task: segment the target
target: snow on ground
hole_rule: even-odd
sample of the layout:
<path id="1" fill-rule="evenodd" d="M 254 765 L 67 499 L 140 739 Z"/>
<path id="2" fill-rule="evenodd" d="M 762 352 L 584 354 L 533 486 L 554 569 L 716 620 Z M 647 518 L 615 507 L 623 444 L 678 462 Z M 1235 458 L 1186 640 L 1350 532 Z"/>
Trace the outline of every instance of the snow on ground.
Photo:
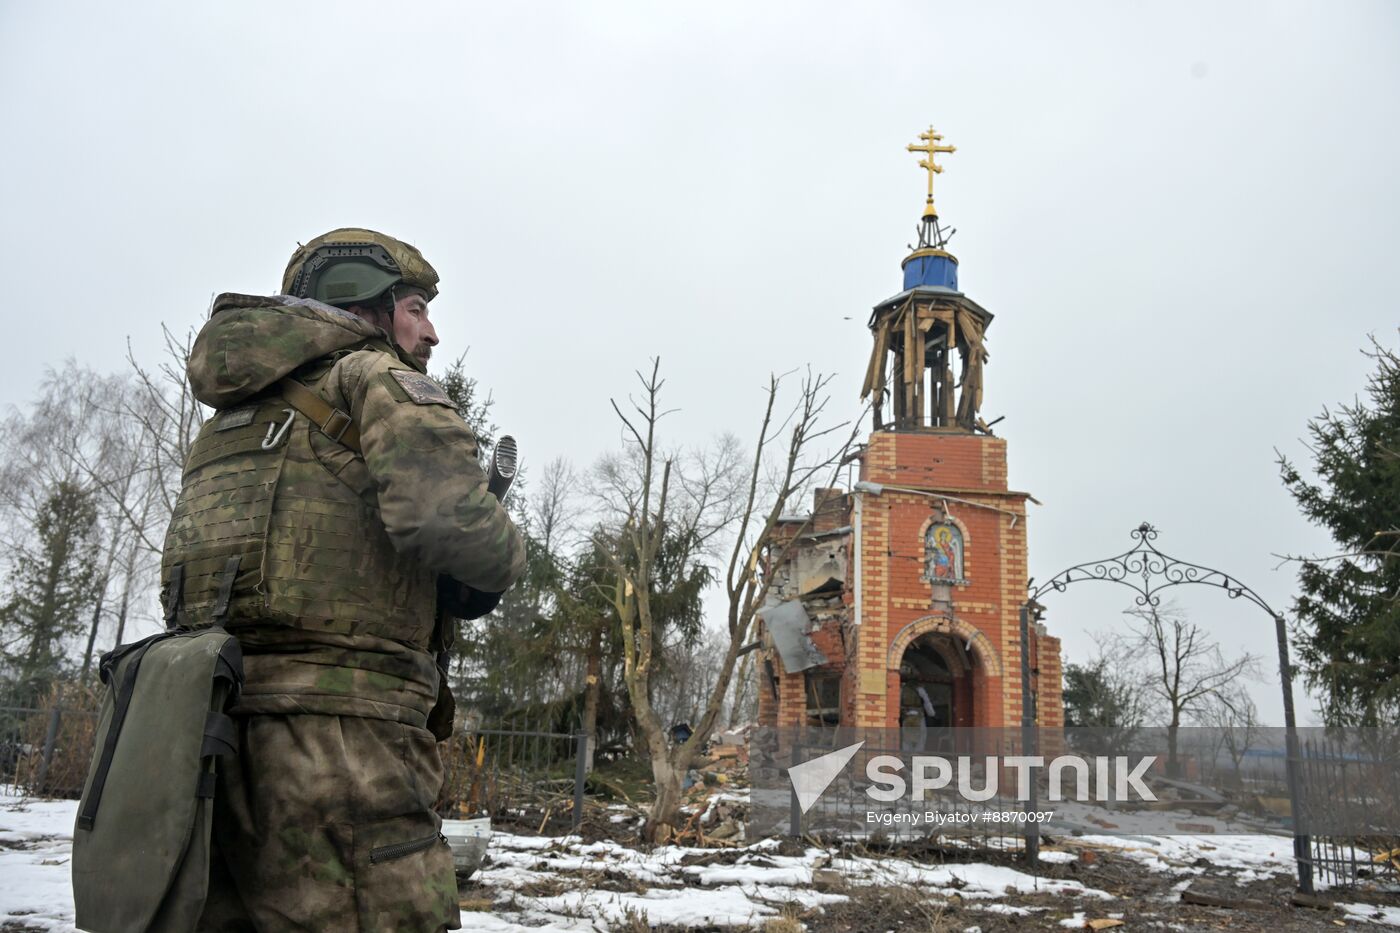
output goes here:
<path id="1" fill-rule="evenodd" d="M 547 840 L 498 834 L 493 836 L 488 865 L 473 879 L 496 892 L 495 914 L 529 928 L 544 922 L 558 929 L 572 929 L 570 923 L 601 923 L 605 927 L 643 916 L 652 924 L 749 926 L 781 914 L 783 905 L 796 904 L 808 909 L 846 900 L 846 894 L 820 892 L 813 886 L 813 871 L 832 868 L 850 885 L 914 885 L 930 896 L 956 894 L 965 899 L 993 900 L 1017 893 L 1037 891 L 1102 901 L 1112 896 L 1072 881 L 1039 878 L 1007 867 L 978 864 L 928 866 L 893 857 L 832 858 L 820 848 L 808 848 L 801 856 L 778 856 L 774 839 L 740 849 L 733 864 L 684 864 L 687 858 L 715 857 L 715 849 L 665 846 L 646 853 L 609 843 L 584 844 L 575 837 Z M 644 893 L 591 887 L 544 894 L 533 893 L 532 885 L 558 871 L 584 872 L 641 882 Z M 1007 906 L 1007 912 L 1026 913 L 1022 909 Z"/>
<path id="2" fill-rule="evenodd" d="M 1394 926 L 1400 926 L 1400 908 L 1394 907 L 1378 907 L 1374 905 L 1344 903 L 1339 905 L 1345 912 L 1347 920 L 1379 923 Z"/>
<path id="3" fill-rule="evenodd" d="M 645 918 L 652 924 L 747 926 L 781 914 L 786 904 L 819 907 L 844 900 L 846 895 L 816 890 L 812 872 L 832 868 L 850 885 L 911 885 L 932 896 L 957 894 L 971 908 L 1023 916 L 1040 909 L 999 902 L 1017 893 L 1059 893 L 1077 916 L 1100 911 L 1115 897 L 1073 880 L 1039 878 L 1006 866 L 969 863 L 930 865 L 892 857 L 832 857 L 821 849 L 810 848 L 800 855 L 779 855 L 776 840 L 761 840 L 709 865 L 696 860 L 716 857 L 717 850 L 664 845 L 646 853 L 609 842 L 586 843 L 576 837 L 550 838 L 494 833 L 486 865 L 472 880 L 494 898 L 490 913 L 470 911 L 462 919 L 473 930 L 580 933 Z M 8 922 L 64 933 L 74 930 L 69 874 L 75 801 L 25 800 L 0 792 L 0 926 Z M 1202 858 L 1244 880 L 1293 872 L 1289 839 L 1263 836 L 1081 837 L 1073 842 L 1117 851 L 1151 869 L 1191 877 L 1206 870 L 1195 862 Z M 1346 919 L 1400 925 L 1400 909 L 1345 903 Z M 1043 853 L 1050 861 L 1065 861 L 1074 856 L 1053 850 Z"/>
<path id="4" fill-rule="evenodd" d="M 72 830 L 76 815 L 77 801 L 20 800 L 0 792 L 0 926 L 9 921 L 23 922 L 25 926 L 71 932 L 74 914 L 69 874 Z"/>
<path id="5" fill-rule="evenodd" d="M 1151 870 L 1178 873 L 1200 874 L 1208 871 L 1207 867 L 1194 864 L 1201 859 L 1207 860 L 1213 873 L 1224 869 L 1242 883 L 1277 874 L 1293 874 L 1295 870 L 1291 837 L 1262 835 L 1157 836 L 1100 836 L 1087 835 L 1073 838 L 1076 844 L 1108 849 L 1139 862 Z"/>

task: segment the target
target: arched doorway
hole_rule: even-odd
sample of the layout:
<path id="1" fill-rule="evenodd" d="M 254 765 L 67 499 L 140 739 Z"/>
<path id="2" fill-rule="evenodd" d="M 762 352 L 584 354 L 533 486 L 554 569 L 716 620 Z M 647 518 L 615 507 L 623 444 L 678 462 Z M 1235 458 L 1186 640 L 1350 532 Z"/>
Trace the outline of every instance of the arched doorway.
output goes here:
<path id="1" fill-rule="evenodd" d="M 906 624 L 893 639 L 887 655 L 887 670 L 900 673 L 900 689 L 897 703 L 892 695 L 886 710 L 887 727 L 900 728 L 906 717 L 913 726 L 919 717 L 913 713 L 906 716 L 906 708 L 924 705 L 916 687 L 921 683 L 941 684 L 950 681 L 951 691 L 925 689 L 934 704 L 933 727 L 924 719 L 924 729 L 1001 725 L 1000 694 L 1002 667 L 999 655 L 986 636 L 972 624 L 945 614 L 922 616 Z M 945 715 L 936 699 L 935 692 L 949 696 Z"/>
<path id="2" fill-rule="evenodd" d="M 940 744 L 939 733 L 954 726 L 971 722 L 971 679 L 972 663 L 955 638 L 946 633 L 927 632 L 910 641 L 902 654 L 899 667 L 900 680 L 898 720 L 901 731 L 901 746 L 912 749 L 933 750 Z"/>

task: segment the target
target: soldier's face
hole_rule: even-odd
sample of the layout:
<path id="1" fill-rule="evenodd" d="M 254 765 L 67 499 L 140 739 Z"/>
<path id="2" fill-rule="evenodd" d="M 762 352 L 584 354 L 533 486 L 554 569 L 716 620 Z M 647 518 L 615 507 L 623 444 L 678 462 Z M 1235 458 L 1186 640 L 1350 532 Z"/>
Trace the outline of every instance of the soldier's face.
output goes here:
<path id="1" fill-rule="evenodd" d="M 421 294 L 410 292 L 396 301 L 393 325 L 395 342 L 410 353 L 426 366 L 433 349 L 439 342 L 433 325 L 429 319 L 428 303 Z"/>

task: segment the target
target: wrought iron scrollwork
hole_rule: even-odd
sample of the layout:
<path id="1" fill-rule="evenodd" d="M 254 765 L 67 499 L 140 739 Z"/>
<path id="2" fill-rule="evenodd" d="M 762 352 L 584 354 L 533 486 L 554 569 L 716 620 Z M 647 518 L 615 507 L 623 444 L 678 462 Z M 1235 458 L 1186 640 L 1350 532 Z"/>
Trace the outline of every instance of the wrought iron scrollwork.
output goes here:
<path id="1" fill-rule="evenodd" d="M 1039 615 L 1038 599 L 1051 590 L 1064 591 L 1071 583 L 1098 580 L 1122 584 L 1136 591 L 1135 601 L 1139 607 L 1159 607 L 1163 589 L 1186 584 L 1200 584 L 1223 589 L 1231 599 L 1243 598 L 1267 612 L 1274 620 L 1288 745 L 1287 758 L 1288 786 L 1294 814 L 1302 813 L 1300 792 L 1299 755 L 1292 690 L 1292 669 L 1288 651 L 1285 618 L 1271 608 L 1262 597 L 1234 577 L 1222 571 L 1178 559 L 1163 553 L 1153 544 L 1159 533 L 1151 524 L 1145 522 L 1130 533 L 1136 545 L 1116 557 L 1080 564 L 1066 569 L 1038 587 L 1028 586 L 1028 598 L 1021 611 L 1022 685 L 1023 697 L 1031 696 L 1032 687 L 1027 640 L 1028 620 Z M 1294 847 L 1299 889 L 1311 894 L 1313 887 L 1310 840 L 1299 823 L 1294 823 Z M 1027 828 L 1027 858 L 1033 860 L 1038 844 L 1034 823 Z M 1024 715 L 1025 728 L 1030 731 L 1035 717 L 1027 700 Z"/>
<path id="2" fill-rule="evenodd" d="M 1141 607 L 1156 607 L 1160 605 L 1162 590 L 1183 584 L 1201 584 L 1224 589 L 1231 599 L 1246 598 L 1273 616 L 1278 615 L 1258 594 L 1238 580 L 1225 572 L 1174 558 L 1160 551 L 1153 543 L 1159 534 L 1152 524 L 1144 522 L 1130 533 L 1135 545 L 1127 551 L 1114 557 L 1083 563 L 1064 570 L 1048 581 L 1031 590 L 1029 597 L 1032 602 L 1051 590 L 1062 592 L 1072 583 L 1096 580 L 1123 584 L 1136 591 L 1135 604 Z"/>

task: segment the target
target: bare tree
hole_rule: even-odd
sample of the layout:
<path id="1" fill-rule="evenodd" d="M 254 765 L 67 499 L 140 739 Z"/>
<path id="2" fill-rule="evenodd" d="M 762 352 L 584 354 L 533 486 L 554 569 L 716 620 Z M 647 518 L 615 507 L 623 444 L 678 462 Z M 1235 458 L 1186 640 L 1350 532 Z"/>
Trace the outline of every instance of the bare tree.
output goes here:
<path id="1" fill-rule="evenodd" d="M 133 420 L 140 430 L 143 448 L 146 452 L 146 490 L 155 497 L 150 506 L 143 522 L 135 507 L 125 507 L 128 518 L 145 548 L 158 555 L 163 549 L 162 535 L 169 523 L 181 486 L 182 472 L 191 447 L 209 411 L 195 398 L 187 377 L 187 367 L 194 337 L 192 329 L 181 340 L 163 324 L 164 360 L 153 369 L 143 367 L 129 350 L 127 359 L 136 379 L 137 391 L 123 407 L 123 414 Z"/>
<path id="2" fill-rule="evenodd" d="M 626 412 L 614 401 L 613 408 L 623 424 L 633 470 L 619 469 L 617 461 L 602 471 L 599 498 L 614 532 L 598 538 L 614 572 L 613 602 L 622 626 L 624 678 L 641 740 L 651 763 L 656 795 L 643 832 L 650 841 L 665 841 L 675 829 L 684 775 L 711 735 L 723 710 L 740 650 L 749 640 L 770 585 L 761 570 L 784 557 L 773 550 L 791 548 L 791 538 L 780 545 L 773 536 L 778 519 L 819 471 L 837 466 L 855 439 L 856 429 L 830 454 L 813 454 L 819 440 L 842 426 L 820 428 L 829 377 L 809 374 L 802 379 L 799 396 L 784 418 L 777 410 L 783 379 L 771 375 L 755 447 L 747 468 L 741 468 L 737 443 L 721 443 L 706 456 L 685 458 L 666 453 L 658 436 L 659 424 L 668 413 L 659 403 L 663 386 L 657 359 L 649 375 L 637 373 L 642 395 Z M 729 542 L 721 582 L 726 603 L 722 656 L 689 738 L 674 743 L 651 697 L 661 658 L 653 596 L 655 564 L 665 536 L 679 529 L 680 539 L 691 542 L 693 560 L 705 560 L 721 536 Z"/>
<path id="3" fill-rule="evenodd" d="M 68 468 L 97 489 L 126 522 L 128 530 L 148 553 L 161 554 L 164 534 L 180 490 L 183 466 L 208 410 L 195 399 L 186 372 L 194 335 L 193 330 L 180 340 L 163 324 L 164 358 L 154 369 L 139 364 L 129 346 L 127 360 L 132 372 L 126 377 L 109 377 L 119 381 L 91 401 L 91 409 L 110 419 L 122 434 L 119 443 L 110 444 L 106 449 L 73 444 L 67 459 Z M 106 453 L 110 450 L 136 450 L 140 454 L 119 465 Z"/>
<path id="4" fill-rule="evenodd" d="M 79 611 L 88 614 L 81 676 L 88 675 L 99 630 L 107 616 L 107 595 L 110 587 L 123 585 L 126 521 L 121 513 L 111 507 L 87 467 L 97 463 L 115 485 L 130 487 L 138 470 L 140 455 L 125 419 L 112 416 L 109 406 L 130 393 L 130 377 L 103 375 L 69 360 L 60 369 L 48 371 L 35 401 L 28 413 L 12 412 L 0 430 L 0 452 L 3 456 L 0 507 L 6 513 L 7 553 L 16 556 L 32 553 L 33 546 L 53 546 L 54 523 L 66 505 L 55 501 L 56 496 L 82 502 L 93 518 L 83 533 L 84 545 L 76 550 L 57 549 L 54 554 L 73 566 L 50 566 L 44 575 L 51 585 L 62 579 L 82 580 L 84 592 L 60 601 L 66 612 Z M 45 611 L 26 613 L 30 623 L 64 635 L 53 639 L 38 630 L 24 634 L 50 645 L 40 653 L 63 659 L 70 649 L 61 643 L 82 631 L 85 622 L 77 618 L 49 619 Z M 21 575 L 11 574 L 11 582 L 17 584 Z M 39 583 L 30 573 L 31 588 Z"/>
<path id="5" fill-rule="evenodd" d="M 154 603 L 136 599 L 158 563 L 164 529 L 168 524 L 185 457 L 204 414 L 188 388 L 185 371 L 191 336 L 182 345 L 165 329 L 166 359 L 155 371 L 143 369 L 128 352 L 131 373 L 103 376 L 71 366 L 55 379 L 52 394 L 67 393 L 73 400 L 69 406 L 84 413 L 81 437 L 55 447 L 65 471 L 97 494 L 105 544 L 99 561 L 98 596 L 92 612 L 82 664 L 83 676 L 89 674 L 103 619 L 113 615 L 110 604 L 116 602 L 114 643 L 120 644 L 133 611 Z"/>
<path id="6" fill-rule="evenodd" d="M 757 692 L 755 688 L 756 681 L 753 675 L 755 652 L 750 651 L 742 655 L 734 681 L 733 693 L 730 699 L 728 719 L 728 727 L 732 729 L 744 723 L 755 719 L 757 712 Z"/>
<path id="7" fill-rule="evenodd" d="M 1219 747 L 1228 754 L 1232 762 L 1233 780 L 1237 784 L 1241 781 L 1241 762 L 1261 736 L 1263 728 L 1259 721 L 1257 707 L 1246 689 L 1239 684 L 1222 690 L 1207 701 L 1200 717 L 1202 724 L 1213 728 Z"/>
<path id="8" fill-rule="evenodd" d="M 1234 659 L 1227 659 L 1216 642 L 1176 606 L 1161 607 L 1149 605 L 1126 610 L 1124 614 L 1129 618 L 1129 632 L 1120 636 L 1119 647 L 1128 652 L 1121 656 L 1140 658 L 1148 692 L 1160 705 L 1168 720 L 1168 774 L 1173 777 L 1179 776 L 1180 769 L 1177 752 L 1179 728 L 1184 718 L 1198 716 L 1208 703 L 1238 686 L 1239 678 L 1258 676 L 1258 657 L 1248 653 Z"/>
<path id="9" fill-rule="evenodd" d="M 693 722 L 702 714 L 722 665 L 728 636 L 719 630 L 711 628 L 703 631 L 693 645 L 667 644 L 662 647 L 665 663 L 660 674 L 653 681 L 653 704 L 663 722 Z"/>

